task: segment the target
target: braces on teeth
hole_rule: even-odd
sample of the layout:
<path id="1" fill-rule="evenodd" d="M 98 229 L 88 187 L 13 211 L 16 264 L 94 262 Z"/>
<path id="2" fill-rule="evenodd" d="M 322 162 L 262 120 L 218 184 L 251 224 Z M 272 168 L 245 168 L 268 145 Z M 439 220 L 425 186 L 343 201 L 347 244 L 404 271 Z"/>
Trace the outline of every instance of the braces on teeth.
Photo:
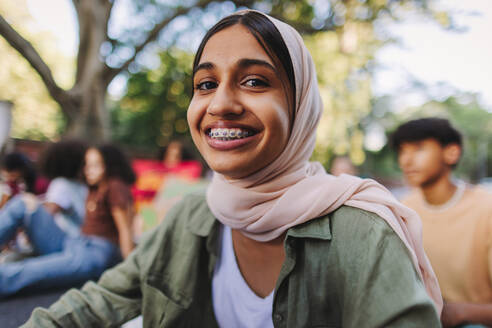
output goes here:
<path id="1" fill-rule="evenodd" d="M 254 133 L 249 131 L 245 131 L 238 129 L 211 129 L 209 133 L 208 134 L 211 138 L 225 141 L 228 140 L 239 139 L 247 137 L 253 135 Z"/>

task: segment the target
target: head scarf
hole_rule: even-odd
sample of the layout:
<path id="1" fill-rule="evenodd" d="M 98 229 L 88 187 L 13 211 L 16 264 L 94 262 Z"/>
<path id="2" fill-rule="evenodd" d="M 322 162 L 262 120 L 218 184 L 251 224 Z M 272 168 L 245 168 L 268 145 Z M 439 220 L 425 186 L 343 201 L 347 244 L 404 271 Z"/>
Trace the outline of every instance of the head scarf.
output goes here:
<path id="1" fill-rule="evenodd" d="M 221 223 L 238 230 L 248 237 L 258 241 L 270 241 L 281 235 L 289 228 L 327 214 L 344 205 L 351 206 L 377 214 L 387 222 L 404 243 L 429 295 L 433 299 L 439 314 L 442 308 L 442 298 L 436 277 L 423 249 L 421 220 L 415 212 L 398 202 L 387 189 L 373 180 L 344 175 L 337 177 L 327 174 L 320 163 L 308 161 L 315 147 L 316 130 L 322 111 L 322 102 L 319 93 L 314 63 L 299 33 L 290 26 L 263 13 L 273 23 L 280 33 L 288 49 L 293 64 L 296 88 L 295 103 L 295 117 L 292 128 L 286 147 L 274 161 L 259 171 L 245 178 L 231 180 L 216 172 L 207 191 L 207 202 L 212 212 Z M 245 14 L 249 10 L 236 13 Z"/>

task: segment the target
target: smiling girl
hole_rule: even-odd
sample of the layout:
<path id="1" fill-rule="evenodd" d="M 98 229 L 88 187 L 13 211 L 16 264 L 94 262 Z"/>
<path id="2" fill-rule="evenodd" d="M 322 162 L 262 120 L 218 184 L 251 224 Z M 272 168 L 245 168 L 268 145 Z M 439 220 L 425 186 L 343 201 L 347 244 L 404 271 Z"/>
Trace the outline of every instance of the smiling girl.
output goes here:
<path id="1" fill-rule="evenodd" d="M 147 237 L 123 264 L 105 273 L 97 284 L 89 283 L 80 291 L 70 292 L 47 311 L 35 311 L 28 325 L 34 326 L 47 323 L 68 326 L 118 325 L 141 313 L 146 327 L 437 327 L 442 304 L 437 282 L 422 248 L 418 216 L 399 203 L 382 187 L 375 182 L 344 175 L 337 178 L 325 173 L 321 164 L 308 162 L 314 148 L 316 128 L 322 108 L 313 62 L 300 36 L 292 27 L 259 12 L 247 10 L 224 18 L 206 34 L 195 56 L 193 75 L 194 92 L 188 111 L 188 120 L 193 141 L 215 174 L 206 194 L 191 194 L 171 211 L 161 226 Z"/>

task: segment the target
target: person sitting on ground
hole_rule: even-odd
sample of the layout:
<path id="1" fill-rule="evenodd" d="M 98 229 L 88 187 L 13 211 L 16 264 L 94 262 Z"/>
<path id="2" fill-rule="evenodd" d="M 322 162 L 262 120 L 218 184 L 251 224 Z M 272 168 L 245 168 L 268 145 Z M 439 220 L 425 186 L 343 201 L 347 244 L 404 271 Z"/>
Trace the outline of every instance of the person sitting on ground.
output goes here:
<path id="1" fill-rule="evenodd" d="M 51 179 L 45 194 L 41 196 L 34 194 L 34 180 L 33 173 L 29 173 L 30 177 L 27 181 L 31 181 L 31 187 L 23 193 L 22 198 L 35 206 L 42 204 L 46 216 L 50 216 L 61 229 L 72 235 L 76 235 L 80 233 L 80 227 L 83 221 L 85 214 L 85 201 L 87 194 L 87 188 L 81 179 L 82 175 L 83 158 L 87 147 L 83 142 L 75 140 L 64 140 L 50 145 L 42 155 L 41 164 L 41 172 L 46 178 Z M 20 260 L 26 257 L 35 256 L 36 253 L 24 231 L 20 228 L 1 255 L 1 262 L 7 262 Z"/>
<path id="2" fill-rule="evenodd" d="M 373 181 L 346 175 L 335 177 L 326 173 L 320 163 L 309 162 L 315 144 L 316 128 L 323 110 L 313 61 L 299 34 L 290 26 L 258 11 L 245 10 L 224 18 L 208 31 L 198 48 L 193 67 L 193 93 L 187 114 L 191 134 L 195 144 L 214 174 L 207 191 L 188 195 L 169 212 L 165 220 L 145 237 L 134 252 L 121 264 L 106 272 L 97 283 L 89 282 L 80 290 L 69 291 L 48 309 L 36 309 L 25 327 L 51 326 L 74 327 L 117 326 L 142 313 L 144 327 L 346 327 L 439 327 L 441 297 L 437 282 L 421 245 L 420 222 L 415 213 L 397 201 L 385 188 Z"/>
<path id="3" fill-rule="evenodd" d="M 41 170 L 44 176 L 50 180 L 44 199 L 44 206 L 62 230 L 71 235 L 78 235 L 85 216 L 85 203 L 88 191 L 87 187 L 83 180 L 82 171 L 84 163 L 84 156 L 88 146 L 83 142 L 78 140 L 67 139 L 55 143 L 49 146 L 46 151 L 42 154 L 40 162 Z"/>
<path id="4" fill-rule="evenodd" d="M 483 188 L 475 186 L 468 186 L 463 182 L 452 179 L 452 172 L 458 163 L 463 150 L 461 134 L 446 119 L 436 118 L 423 118 L 407 122 L 398 127 L 392 136 L 392 144 L 398 155 L 398 162 L 407 182 L 415 188 L 402 202 L 416 211 L 421 217 L 423 224 L 424 247 L 438 278 L 445 303 L 442 320 L 445 327 L 468 323 L 480 324 L 492 326 L 492 195 Z"/>
<path id="5" fill-rule="evenodd" d="M 126 157 L 119 149 L 111 145 L 104 145 L 96 148 L 90 147 L 85 154 L 84 176 L 90 187 L 85 206 L 86 217 L 82 226 L 80 235 L 72 236 L 59 227 L 48 210 L 24 197 L 14 197 L 0 213 L 0 245 L 4 244 L 18 228 L 23 227 L 39 256 L 18 262 L 0 264 L 0 298 L 8 296 L 24 289 L 41 289 L 78 285 L 88 280 L 98 278 L 103 271 L 121 260 L 121 255 L 126 258 L 133 247 L 131 232 L 131 220 L 133 213 L 130 186 L 135 180 L 135 176 Z"/>
<path id="6" fill-rule="evenodd" d="M 5 155 L 0 164 L 0 174 L 1 182 L 3 187 L 0 196 L 0 208 L 2 208 L 9 199 L 22 192 L 26 192 L 35 193 L 35 186 L 37 174 L 34 165 L 28 157 L 22 153 L 18 152 L 15 152 Z"/>

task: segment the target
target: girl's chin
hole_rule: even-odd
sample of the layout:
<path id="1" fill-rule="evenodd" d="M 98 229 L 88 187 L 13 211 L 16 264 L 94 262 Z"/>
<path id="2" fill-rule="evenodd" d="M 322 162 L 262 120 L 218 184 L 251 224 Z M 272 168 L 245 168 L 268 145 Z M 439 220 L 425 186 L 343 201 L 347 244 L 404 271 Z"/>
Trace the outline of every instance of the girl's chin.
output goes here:
<path id="1" fill-rule="evenodd" d="M 246 178 L 248 176 L 256 172 L 262 168 L 255 167 L 251 168 L 252 167 L 244 167 L 240 166 L 236 167 L 219 165 L 212 165 L 214 164 L 208 166 L 215 172 L 220 174 L 224 176 L 225 179 L 230 180 L 234 180 Z"/>
<path id="2" fill-rule="evenodd" d="M 100 180 L 94 181 L 92 181 L 86 180 L 87 185 L 91 187 L 95 187 L 96 186 L 100 183 Z"/>

